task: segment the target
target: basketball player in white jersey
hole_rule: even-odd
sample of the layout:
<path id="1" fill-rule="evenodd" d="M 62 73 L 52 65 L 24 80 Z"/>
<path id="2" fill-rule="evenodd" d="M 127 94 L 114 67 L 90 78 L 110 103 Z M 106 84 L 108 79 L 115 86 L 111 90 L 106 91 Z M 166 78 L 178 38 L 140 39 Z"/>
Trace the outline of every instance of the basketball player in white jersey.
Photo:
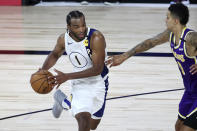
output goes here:
<path id="1" fill-rule="evenodd" d="M 78 127 L 79 131 L 86 131 L 95 130 L 100 122 L 104 112 L 105 106 L 106 97 L 108 88 L 108 69 L 104 62 L 106 58 L 106 52 L 105 50 L 106 46 L 105 39 L 101 32 L 97 30 L 86 27 L 85 17 L 82 12 L 78 11 L 71 11 L 67 16 L 67 32 L 60 35 L 57 41 L 57 43 L 54 49 L 48 56 L 43 64 L 42 69 L 49 70 L 56 62 L 65 50 L 73 66 L 74 70 L 72 73 L 64 73 L 60 71 L 56 70 L 57 75 L 49 78 L 49 84 L 51 84 L 58 87 L 64 82 L 71 80 L 71 89 L 72 99 L 71 103 L 66 99 L 66 95 L 60 90 L 57 90 L 54 95 L 55 103 L 53 107 L 53 114 L 57 119 L 60 115 L 64 107 L 70 108 L 73 115 L 76 119 L 78 123 Z"/>
<path id="2" fill-rule="evenodd" d="M 189 12 L 188 8 L 184 5 L 180 3 L 181 4 L 172 4 L 168 9 L 167 15 L 166 22 L 167 29 L 163 32 L 152 38 L 146 40 L 142 42 L 130 50 L 120 55 L 116 55 L 111 57 L 106 63 L 112 66 L 116 66 L 119 65 L 132 56 L 138 53 L 142 52 L 169 41 L 171 49 L 177 63 L 183 79 L 183 83 L 185 88 L 184 94 L 179 104 L 178 117 L 177 121 L 175 125 L 175 131 L 193 131 L 197 130 L 197 32 L 186 27 L 186 25 L 189 19 Z"/>

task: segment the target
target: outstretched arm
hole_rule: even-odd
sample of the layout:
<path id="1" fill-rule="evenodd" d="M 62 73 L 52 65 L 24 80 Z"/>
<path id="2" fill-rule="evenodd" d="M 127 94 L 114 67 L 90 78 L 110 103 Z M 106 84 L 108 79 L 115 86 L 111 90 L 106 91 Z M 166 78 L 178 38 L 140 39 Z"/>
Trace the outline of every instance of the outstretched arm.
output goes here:
<path id="1" fill-rule="evenodd" d="M 120 55 L 117 55 L 109 57 L 109 58 L 106 63 L 108 64 L 106 65 L 110 65 L 110 67 L 119 65 L 132 56 L 136 55 L 135 54 L 143 52 L 148 50 L 156 46 L 157 45 L 162 44 L 168 41 L 169 40 L 170 32 L 169 30 L 165 30 L 165 31 L 152 38 L 146 40 L 140 43 L 130 50 Z"/>

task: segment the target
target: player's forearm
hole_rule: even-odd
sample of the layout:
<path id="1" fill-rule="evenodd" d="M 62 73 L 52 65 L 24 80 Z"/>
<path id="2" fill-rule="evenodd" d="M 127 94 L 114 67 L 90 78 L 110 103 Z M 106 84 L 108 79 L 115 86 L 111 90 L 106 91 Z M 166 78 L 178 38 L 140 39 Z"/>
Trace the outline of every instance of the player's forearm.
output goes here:
<path id="1" fill-rule="evenodd" d="M 93 67 L 83 71 L 71 73 L 65 74 L 67 75 L 69 80 L 73 79 L 77 79 L 89 77 L 96 76 L 100 74 L 101 74 L 102 70 L 103 70 L 103 66 L 99 67 Z"/>
<path id="2" fill-rule="evenodd" d="M 59 56 L 57 56 L 51 52 L 47 57 L 42 67 L 43 70 L 48 70 L 53 66 L 54 66 L 57 61 L 58 57 Z"/>
<path id="3" fill-rule="evenodd" d="M 154 47 L 155 45 L 152 41 L 151 39 L 148 39 L 144 41 L 136 46 L 130 50 L 126 52 L 123 54 L 127 59 L 130 58 L 130 57 L 142 52 L 146 51 Z"/>

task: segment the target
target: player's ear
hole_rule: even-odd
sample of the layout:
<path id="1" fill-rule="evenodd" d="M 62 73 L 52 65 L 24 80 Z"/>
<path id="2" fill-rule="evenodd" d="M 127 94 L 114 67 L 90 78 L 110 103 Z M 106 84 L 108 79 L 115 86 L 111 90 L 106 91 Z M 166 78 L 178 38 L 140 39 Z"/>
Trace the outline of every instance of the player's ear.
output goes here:
<path id="1" fill-rule="evenodd" d="M 178 21 L 180 20 L 176 18 L 175 20 L 175 24 L 181 23 Z"/>
<path id="2" fill-rule="evenodd" d="M 70 28 L 71 28 L 69 24 L 67 24 L 67 29 L 70 30 Z"/>

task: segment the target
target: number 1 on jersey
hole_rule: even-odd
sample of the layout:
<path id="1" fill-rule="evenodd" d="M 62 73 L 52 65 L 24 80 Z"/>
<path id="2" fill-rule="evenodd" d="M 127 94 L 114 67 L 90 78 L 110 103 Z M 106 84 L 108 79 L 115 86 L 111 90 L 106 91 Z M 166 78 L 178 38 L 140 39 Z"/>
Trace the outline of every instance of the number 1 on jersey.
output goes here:
<path id="1" fill-rule="evenodd" d="M 79 65 L 81 65 L 81 64 L 77 56 L 75 54 L 75 59 L 76 59 Z"/>

